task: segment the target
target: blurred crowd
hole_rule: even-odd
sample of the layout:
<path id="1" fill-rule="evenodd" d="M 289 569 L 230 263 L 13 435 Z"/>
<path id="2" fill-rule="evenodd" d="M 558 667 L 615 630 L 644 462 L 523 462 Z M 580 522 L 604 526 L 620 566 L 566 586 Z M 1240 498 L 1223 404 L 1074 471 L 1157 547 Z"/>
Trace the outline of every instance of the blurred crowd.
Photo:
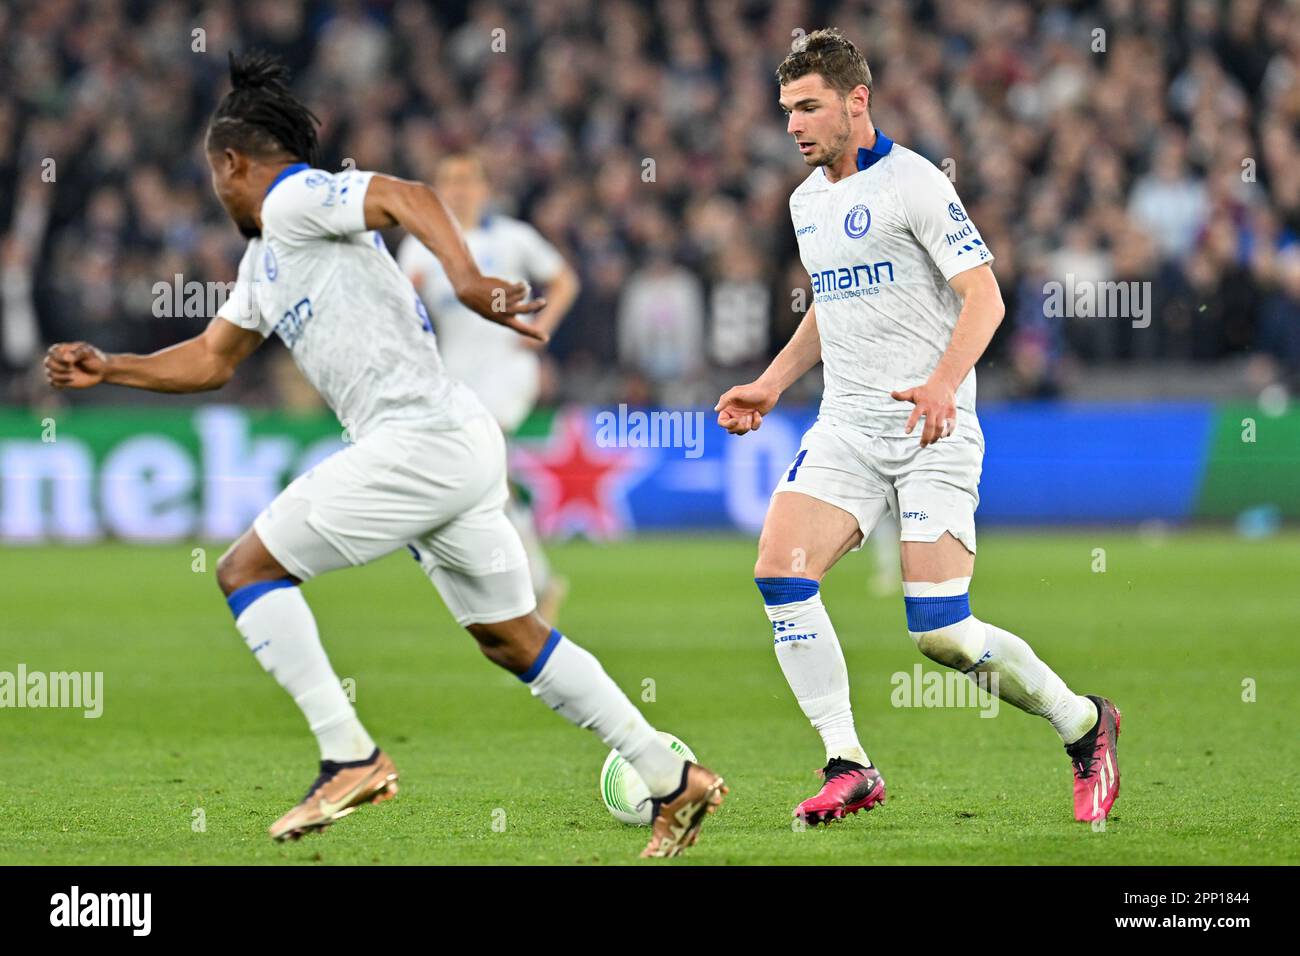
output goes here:
<path id="1" fill-rule="evenodd" d="M 799 33 L 837 25 L 863 49 L 874 75 L 873 116 L 879 128 L 947 170 L 991 249 L 1008 310 L 986 362 L 1014 396 L 1056 396 L 1095 368 L 1120 363 L 1201 363 L 1210 371 L 1232 365 L 1253 387 L 1300 383 L 1300 177 L 1290 165 L 1300 153 L 1300 3 L 1283 0 L 1103 0 L 1093 3 L 951 0 L 819 3 L 808 0 L 571 0 L 176 2 L 145 0 L 16 0 L 0 7 L 0 402 L 30 400 L 38 387 L 31 371 L 46 343 L 83 337 L 111 350 L 149 351 L 198 332 L 211 310 L 159 308 L 158 283 L 230 281 L 244 244 L 213 198 L 201 143 L 206 120 L 227 85 L 226 51 L 260 47 L 280 54 L 293 69 L 295 87 L 322 120 L 323 166 L 382 170 L 430 180 L 434 161 L 451 147 L 478 146 L 492 179 L 498 210 L 529 220 L 565 254 L 583 279 L 582 293 L 548 353 L 547 399 L 712 404 L 721 387 L 753 375 L 790 335 L 810 297 L 788 217 L 788 194 L 808 173 L 786 133 L 772 73 Z M 1061 315 L 1048 305 L 1050 283 L 1149 282 L 1148 317 Z M 309 402 L 279 345 L 262 349 L 233 385 L 247 401 Z"/>

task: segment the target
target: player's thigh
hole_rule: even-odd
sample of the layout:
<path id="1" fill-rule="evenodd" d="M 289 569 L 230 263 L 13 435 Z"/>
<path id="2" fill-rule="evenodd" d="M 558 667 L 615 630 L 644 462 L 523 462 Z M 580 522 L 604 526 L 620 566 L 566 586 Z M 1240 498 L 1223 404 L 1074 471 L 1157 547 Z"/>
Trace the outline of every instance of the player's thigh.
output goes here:
<path id="1" fill-rule="evenodd" d="M 895 484 L 898 502 L 903 576 L 907 582 L 939 582 L 973 575 L 976 549 L 975 512 L 978 506 L 978 483 L 981 470 L 983 449 L 974 442 L 943 440 L 914 453 L 912 465 L 899 473 Z"/>
<path id="2" fill-rule="evenodd" d="M 855 442 L 866 445 L 862 437 L 829 422 L 817 421 L 803 437 L 799 451 L 774 490 L 760 540 L 756 577 L 796 576 L 820 579 L 846 552 L 858 549 L 889 506 L 889 485 L 875 470 L 867 453 L 854 447 Z"/>
<path id="3" fill-rule="evenodd" d="M 774 496 L 759 539 L 758 556 L 755 567 L 755 577 L 802 577 L 818 580 L 845 554 L 859 546 L 863 538 L 858 518 L 842 508 L 803 493 L 789 491 Z"/>
<path id="4" fill-rule="evenodd" d="M 536 609 L 536 598 L 529 571 L 527 556 L 518 532 L 505 513 L 506 488 L 503 480 L 499 489 L 474 508 L 437 529 L 411 542 L 409 547 L 458 623 L 464 627 L 498 624 L 529 616 Z"/>
<path id="5" fill-rule="evenodd" d="M 472 505 L 504 475 L 504 450 L 496 424 L 484 417 L 463 428 L 438 433 L 403 427 L 382 427 L 321 462 L 286 488 L 256 520 L 253 527 L 269 552 L 294 576 L 304 580 L 338 568 L 369 563 L 403 546 L 413 538 L 441 526 Z"/>

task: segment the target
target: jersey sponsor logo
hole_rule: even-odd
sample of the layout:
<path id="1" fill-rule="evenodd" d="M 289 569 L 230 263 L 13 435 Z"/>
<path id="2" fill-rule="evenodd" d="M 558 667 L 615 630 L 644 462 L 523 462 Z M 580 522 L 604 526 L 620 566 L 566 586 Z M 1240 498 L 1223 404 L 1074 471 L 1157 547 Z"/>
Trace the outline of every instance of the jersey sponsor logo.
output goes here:
<path id="1" fill-rule="evenodd" d="M 815 224 L 810 224 L 796 229 L 796 236 L 801 236 L 807 234 L 815 233 L 817 228 Z"/>
<path id="2" fill-rule="evenodd" d="M 857 239 L 865 235 L 871 226 L 871 215 L 867 205 L 859 204 L 851 208 L 844 220 L 844 232 L 851 238 Z"/>
<path id="3" fill-rule="evenodd" d="M 967 220 L 968 216 L 958 203 L 953 202 L 948 205 L 948 214 L 954 221 L 963 222 Z"/>
<path id="4" fill-rule="evenodd" d="M 860 263 L 849 266 L 823 270 L 810 274 L 815 301 L 824 301 L 878 294 L 880 285 L 895 282 L 893 262 L 886 260 L 873 263 Z"/>
<path id="5" fill-rule="evenodd" d="M 900 517 L 905 520 L 917 520 L 922 521 L 927 520 L 928 514 L 923 511 L 910 511 L 908 512 L 902 512 Z"/>
<path id="6" fill-rule="evenodd" d="M 276 324 L 274 330 L 288 348 L 292 349 L 300 337 L 305 325 L 313 316 L 311 303 L 309 298 L 303 298 L 296 303 L 291 310 L 287 310 Z"/>
<path id="7" fill-rule="evenodd" d="M 958 231 L 953 233 L 945 233 L 946 243 L 950 246 L 973 234 L 973 225 L 968 222 L 965 227 Z"/>

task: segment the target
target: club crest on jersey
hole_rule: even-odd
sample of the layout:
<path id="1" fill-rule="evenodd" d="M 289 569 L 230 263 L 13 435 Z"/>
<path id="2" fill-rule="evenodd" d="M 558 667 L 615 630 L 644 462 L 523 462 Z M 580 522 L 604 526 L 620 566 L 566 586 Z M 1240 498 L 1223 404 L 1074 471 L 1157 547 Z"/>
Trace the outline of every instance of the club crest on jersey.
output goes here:
<path id="1" fill-rule="evenodd" d="M 844 220 L 844 229 L 847 236 L 854 239 L 860 238 L 866 234 L 871 224 L 871 213 L 865 204 L 858 204 L 851 208 Z"/>
<path id="2" fill-rule="evenodd" d="M 963 222 L 967 220 L 967 215 L 960 205 L 955 202 L 948 204 L 948 213 L 953 220 L 959 222 Z"/>
<path id="3" fill-rule="evenodd" d="M 278 263 L 272 247 L 269 242 L 264 243 L 263 264 L 264 271 L 266 276 L 269 281 L 274 282 L 278 275 Z"/>

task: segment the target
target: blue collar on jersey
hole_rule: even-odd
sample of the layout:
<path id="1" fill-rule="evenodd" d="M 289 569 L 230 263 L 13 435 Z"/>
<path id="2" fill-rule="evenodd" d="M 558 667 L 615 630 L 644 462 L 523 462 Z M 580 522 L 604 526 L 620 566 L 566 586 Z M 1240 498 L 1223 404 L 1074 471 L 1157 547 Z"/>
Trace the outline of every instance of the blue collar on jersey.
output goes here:
<path id="1" fill-rule="evenodd" d="M 869 168 L 889 153 L 895 143 L 877 128 L 876 133 L 876 140 L 874 146 L 869 149 L 864 147 L 858 149 L 856 165 L 859 171 Z"/>
<path id="2" fill-rule="evenodd" d="M 311 168 L 309 163 L 301 162 L 285 167 L 270 184 L 264 196 L 269 194 L 280 182 L 286 178 L 304 170 Z"/>

